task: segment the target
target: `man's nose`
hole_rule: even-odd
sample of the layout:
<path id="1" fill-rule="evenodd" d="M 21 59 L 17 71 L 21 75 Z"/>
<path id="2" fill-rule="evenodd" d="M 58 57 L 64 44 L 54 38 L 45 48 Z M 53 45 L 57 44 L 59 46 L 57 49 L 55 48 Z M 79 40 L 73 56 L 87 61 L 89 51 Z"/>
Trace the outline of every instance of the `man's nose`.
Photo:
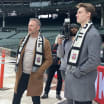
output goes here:
<path id="1" fill-rule="evenodd" d="M 76 17 L 78 17 L 78 13 L 77 12 Z"/>

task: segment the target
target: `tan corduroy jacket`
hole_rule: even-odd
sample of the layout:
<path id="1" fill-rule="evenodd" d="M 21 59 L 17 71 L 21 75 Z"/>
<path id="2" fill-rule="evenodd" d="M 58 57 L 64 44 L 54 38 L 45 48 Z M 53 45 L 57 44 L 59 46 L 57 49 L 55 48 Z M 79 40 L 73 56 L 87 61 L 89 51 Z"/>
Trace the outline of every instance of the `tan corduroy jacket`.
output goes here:
<path id="1" fill-rule="evenodd" d="M 32 72 L 29 79 L 27 90 L 27 96 L 40 96 L 42 92 L 43 88 L 43 76 L 45 71 L 52 63 L 52 57 L 50 44 L 48 40 L 44 38 L 44 43 L 45 41 L 44 46 L 44 61 L 40 68 L 36 71 L 38 72 Z M 24 52 L 26 45 L 25 45 L 21 53 L 20 61 L 18 67 L 18 71 L 16 73 L 16 78 L 14 91 L 16 94 L 18 85 L 21 75 L 22 75 L 22 72 L 23 68 L 22 70 L 23 66 L 23 58 Z M 34 49 L 34 53 L 35 55 L 35 51 Z"/>

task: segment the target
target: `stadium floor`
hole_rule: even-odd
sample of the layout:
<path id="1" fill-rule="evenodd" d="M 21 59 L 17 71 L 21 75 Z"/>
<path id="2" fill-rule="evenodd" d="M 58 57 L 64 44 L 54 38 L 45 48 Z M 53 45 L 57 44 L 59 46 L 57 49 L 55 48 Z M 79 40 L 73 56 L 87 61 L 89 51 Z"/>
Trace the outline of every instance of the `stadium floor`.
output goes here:
<path id="1" fill-rule="evenodd" d="M 14 66 L 15 58 L 13 58 L 8 56 L 5 58 L 5 62 L 4 75 L 3 87 L 4 88 L 0 89 L 0 104 L 12 104 L 13 91 L 14 89 L 15 77 Z M 56 103 L 60 101 L 56 99 L 56 92 L 55 92 L 57 80 L 55 77 L 52 82 L 51 89 L 49 94 L 49 98 L 47 99 L 41 99 L 41 104 L 58 104 Z M 24 104 L 32 104 L 32 102 L 31 97 L 27 97 L 26 94 L 26 92 L 25 92 L 22 99 L 21 103 Z M 64 87 L 63 86 L 62 91 L 61 95 L 63 99 L 64 97 L 64 93 L 63 91 Z M 43 76 L 45 76 L 44 78 L 46 79 L 46 75 Z M 98 104 L 94 102 L 93 104 Z"/>

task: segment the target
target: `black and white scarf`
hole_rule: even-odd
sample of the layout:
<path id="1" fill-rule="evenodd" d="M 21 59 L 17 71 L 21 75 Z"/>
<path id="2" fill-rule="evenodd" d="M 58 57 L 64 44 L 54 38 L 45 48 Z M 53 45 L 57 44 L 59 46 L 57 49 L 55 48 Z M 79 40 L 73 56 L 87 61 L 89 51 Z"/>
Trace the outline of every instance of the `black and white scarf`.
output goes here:
<path id="1" fill-rule="evenodd" d="M 92 26 L 92 22 L 88 22 L 88 23 L 84 25 L 85 26 L 80 29 L 79 30 L 76 35 L 75 38 L 74 42 L 72 44 L 71 50 L 70 50 L 68 55 L 67 62 L 69 65 L 77 66 L 78 64 L 79 59 L 81 51 L 85 38 L 88 31 L 91 27 Z"/>
<path id="2" fill-rule="evenodd" d="M 36 70 L 42 65 L 44 57 L 43 56 L 43 51 L 44 43 L 44 39 L 42 35 L 39 35 L 36 41 L 35 48 L 35 54 L 33 64 L 32 72 L 38 71 Z M 18 50 L 17 56 L 16 65 L 15 71 L 17 71 L 17 68 L 20 61 L 21 53 L 30 36 L 31 35 L 26 35 L 21 44 L 20 45 L 19 49 Z"/>

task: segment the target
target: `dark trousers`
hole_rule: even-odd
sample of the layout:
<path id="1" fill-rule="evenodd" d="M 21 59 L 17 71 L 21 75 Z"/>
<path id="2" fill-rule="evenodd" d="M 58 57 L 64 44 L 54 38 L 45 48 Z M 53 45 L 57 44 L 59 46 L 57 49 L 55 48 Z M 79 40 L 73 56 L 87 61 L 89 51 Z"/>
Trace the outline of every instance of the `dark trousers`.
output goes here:
<path id="1" fill-rule="evenodd" d="M 59 65 L 51 65 L 50 69 L 49 67 L 47 74 L 48 72 L 48 76 L 45 87 L 45 93 L 48 94 L 49 92 L 51 83 L 55 73 L 57 70 L 57 76 L 58 82 L 57 83 L 56 94 L 60 94 L 60 93 L 62 86 L 62 80 L 61 73 L 59 69 Z"/>
<path id="2" fill-rule="evenodd" d="M 28 74 L 22 73 L 22 75 L 19 82 L 17 90 L 17 93 L 14 93 L 13 101 L 12 104 L 20 104 L 22 96 L 24 92 L 27 88 L 28 83 L 30 75 Z M 32 96 L 32 100 L 33 104 L 40 104 L 40 96 Z"/>
<path id="3" fill-rule="evenodd" d="M 92 101 L 81 102 L 75 101 L 75 104 L 92 104 Z"/>

